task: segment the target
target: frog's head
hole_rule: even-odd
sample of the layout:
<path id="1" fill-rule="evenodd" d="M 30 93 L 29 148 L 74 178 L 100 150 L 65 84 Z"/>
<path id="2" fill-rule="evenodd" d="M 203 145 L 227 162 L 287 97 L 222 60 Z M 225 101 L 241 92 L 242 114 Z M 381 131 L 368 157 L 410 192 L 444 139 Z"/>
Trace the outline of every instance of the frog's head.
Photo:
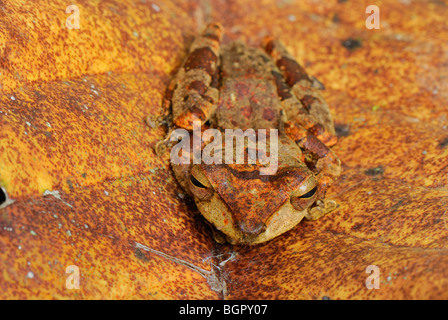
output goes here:
<path id="1" fill-rule="evenodd" d="M 259 165 L 216 164 L 206 165 L 207 164 L 193 165 L 183 171 L 184 177 L 184 186 L 190 191 L 202 215 L 217 229 L 226 235 L 229 243 L 241 243 L 252 244 L 267 241 L 289 230 L 299 223 L 307 212 L 308 208 L 315 202 L 318 192 L 316 178 L 306 165 L 301 151 L 294 142 L 287 138 L 280 138 L 278 152 L 278 171 L 272 175 L 259 175 Z M 178 169 L 176 175 L 182 174 Z"/>

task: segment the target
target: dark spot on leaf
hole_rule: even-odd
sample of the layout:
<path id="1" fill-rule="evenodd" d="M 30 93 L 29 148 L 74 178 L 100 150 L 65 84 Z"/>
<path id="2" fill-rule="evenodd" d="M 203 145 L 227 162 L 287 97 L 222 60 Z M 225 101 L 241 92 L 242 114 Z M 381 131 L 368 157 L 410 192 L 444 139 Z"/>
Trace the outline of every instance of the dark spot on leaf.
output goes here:
<path id="1" fill-rule="evenodd" d="M 448 137 L 445 138 L 440 142 L 438 146 L 441 148 L 447 147 L 448 145 Z"/>
<path id="2" fill-rule="evenodd" d="M 340 137 L 345 137 L 350 135 L 350 130 L 348 125 L 342 124 L 335 124 L 335 131 L 337 136 Z"/>
<path id="3" fill-rule="evenodd" d="M 85 178 L 86 178 L 86 173 L 81 174 L 82 177 Z"/>
<path id="4" fill-rule="evenodd" d="M 340 18 L 339 18 L 338 14 L 335 13 L 333 16 L 332 21 L 335 23 L 339 23 L 340 22 Z"/>
<path id="5" fill-rule="evenodd" d="M 384 168 L 381 166 L 377 166 L 379 167 L 370 168 L 364 171 L 364 175 L 365 174 L 369 176 L 373 176 L 382 175 L 384 172 Z"/>
<path id="6" fill-rule="evenodd" d="M 365 224 L 363 223 L 359 223 L 355 224 L 352 228 L 352 230 L 356 230 L 363 226 Z"/>
<path id="7" fill-rule="evenodd" d="M 150 259 L 139 249 L 137 248 L 134 253 L 136 257 L 144 262 L 149 262 Z"/>
<path id="8" fill-rule="evenodd" d="M 438 5 L 445 6 L 447 5 L 444 1 L 440 0 L 432 0 L 428 2 Z"/>
<path id="9" fill-rule="evenodd" d="M 354 50 L 362 46 L 361 40 L 355 39 L 347 38 L 349 39 L 344 40 L 341 42 L 342 46 L 343 46 L 349 50 Z"/>
<path id="10" fill-rule="evenodd" d="M 69 187 L 72 192 L 74 189 L 73 185 L 70 179 L 68 179 L 66 180 Z"/>
<path id="11" fill-rule="evenodd" d="M 388 210 L 392 211 L 396 211 L 403 203 L 403 199 L 400 199 L 398 202 L 388 209 Z"/>

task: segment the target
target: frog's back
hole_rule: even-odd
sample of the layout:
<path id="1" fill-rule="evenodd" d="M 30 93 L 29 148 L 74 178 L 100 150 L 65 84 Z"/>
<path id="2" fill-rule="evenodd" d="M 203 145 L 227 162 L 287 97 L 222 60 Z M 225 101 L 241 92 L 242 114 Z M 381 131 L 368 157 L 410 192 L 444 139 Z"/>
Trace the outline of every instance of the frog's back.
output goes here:
<path id="1" fill-rule="evenodd" d="M 217 112 L 217 126 L 223 129 L 232 129 L 239 128 L 245 130 L 249 128 L 260 129 L 278 128 L 280 117 L 281 104 L 277 93 L 277 89 L 275 83 L 275 71 L 277 69 L 270 58 L 261 49 L 248 47 L 241 42 L 236 42 L 222 47 L 221 52 L 221 80 L 220 97 Z"/>

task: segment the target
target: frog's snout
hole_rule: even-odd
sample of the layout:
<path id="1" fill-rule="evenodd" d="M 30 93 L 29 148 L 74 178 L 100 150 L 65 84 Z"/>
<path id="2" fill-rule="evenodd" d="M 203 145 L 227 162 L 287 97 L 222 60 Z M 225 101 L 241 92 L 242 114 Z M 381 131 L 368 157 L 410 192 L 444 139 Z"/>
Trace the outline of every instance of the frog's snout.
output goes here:
<path id="1" fill-rule="evenodd" d="M 239 221 L 238 224 L 239 229 L 243 234 L 244 238 L 251 238 L 256 237 L 262 233 L 266 230 L 266 226 L 265 224 L 261 222 L 257 222 L 243 221 Z"/>

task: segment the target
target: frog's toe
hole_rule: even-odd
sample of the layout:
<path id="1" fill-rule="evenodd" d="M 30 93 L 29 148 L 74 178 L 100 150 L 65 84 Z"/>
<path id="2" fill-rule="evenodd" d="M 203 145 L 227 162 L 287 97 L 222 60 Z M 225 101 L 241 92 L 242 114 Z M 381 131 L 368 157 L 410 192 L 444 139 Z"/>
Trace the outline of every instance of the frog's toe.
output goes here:
<path id="1" fill-rule="evenodd" d="M 168 146 L 173 140 L 174 139 L 171 139 L 175 130 L 174 128 L 171 128 L 163 140 L 159 140 L 156 144 L 154 148 L 154 150 L 157 156 L 162 156 Z"/>
<path id="2" fill-rule="evenodd" d="M 336 201 L 332 200 L 326 200 L 324 204 L 327 211 L 328 212 L 332 211 L 338 207 L 338 205 Z"/>
<path id="3" fill-rule="evenodd" d="M 317 201 L 315 206 L 308 209 L 308 211 L 305 217 L 308 220 L 316 220 L 320 218 L 337 208 L 338 206 L 337 202 L 333 200 L 329 200 L 323 199 L 325 200 L 319 200 Z"/>
<path id="4" fill-rule="evenodd" d="M 213 238 L 217 243 L 222 244 L 226 243 L 227 239 L 227 237 L 221 232 L 217 230 L 213 227 L 212 228 Z"/>
<path id="5" fill-rule="evenodd" d="M 325 214 L 321 207 L 317 206 L 316 207 L 310 208 L 305 216 L 306 219 L 309 220 L 316 220 L 320 218 Z"/>

